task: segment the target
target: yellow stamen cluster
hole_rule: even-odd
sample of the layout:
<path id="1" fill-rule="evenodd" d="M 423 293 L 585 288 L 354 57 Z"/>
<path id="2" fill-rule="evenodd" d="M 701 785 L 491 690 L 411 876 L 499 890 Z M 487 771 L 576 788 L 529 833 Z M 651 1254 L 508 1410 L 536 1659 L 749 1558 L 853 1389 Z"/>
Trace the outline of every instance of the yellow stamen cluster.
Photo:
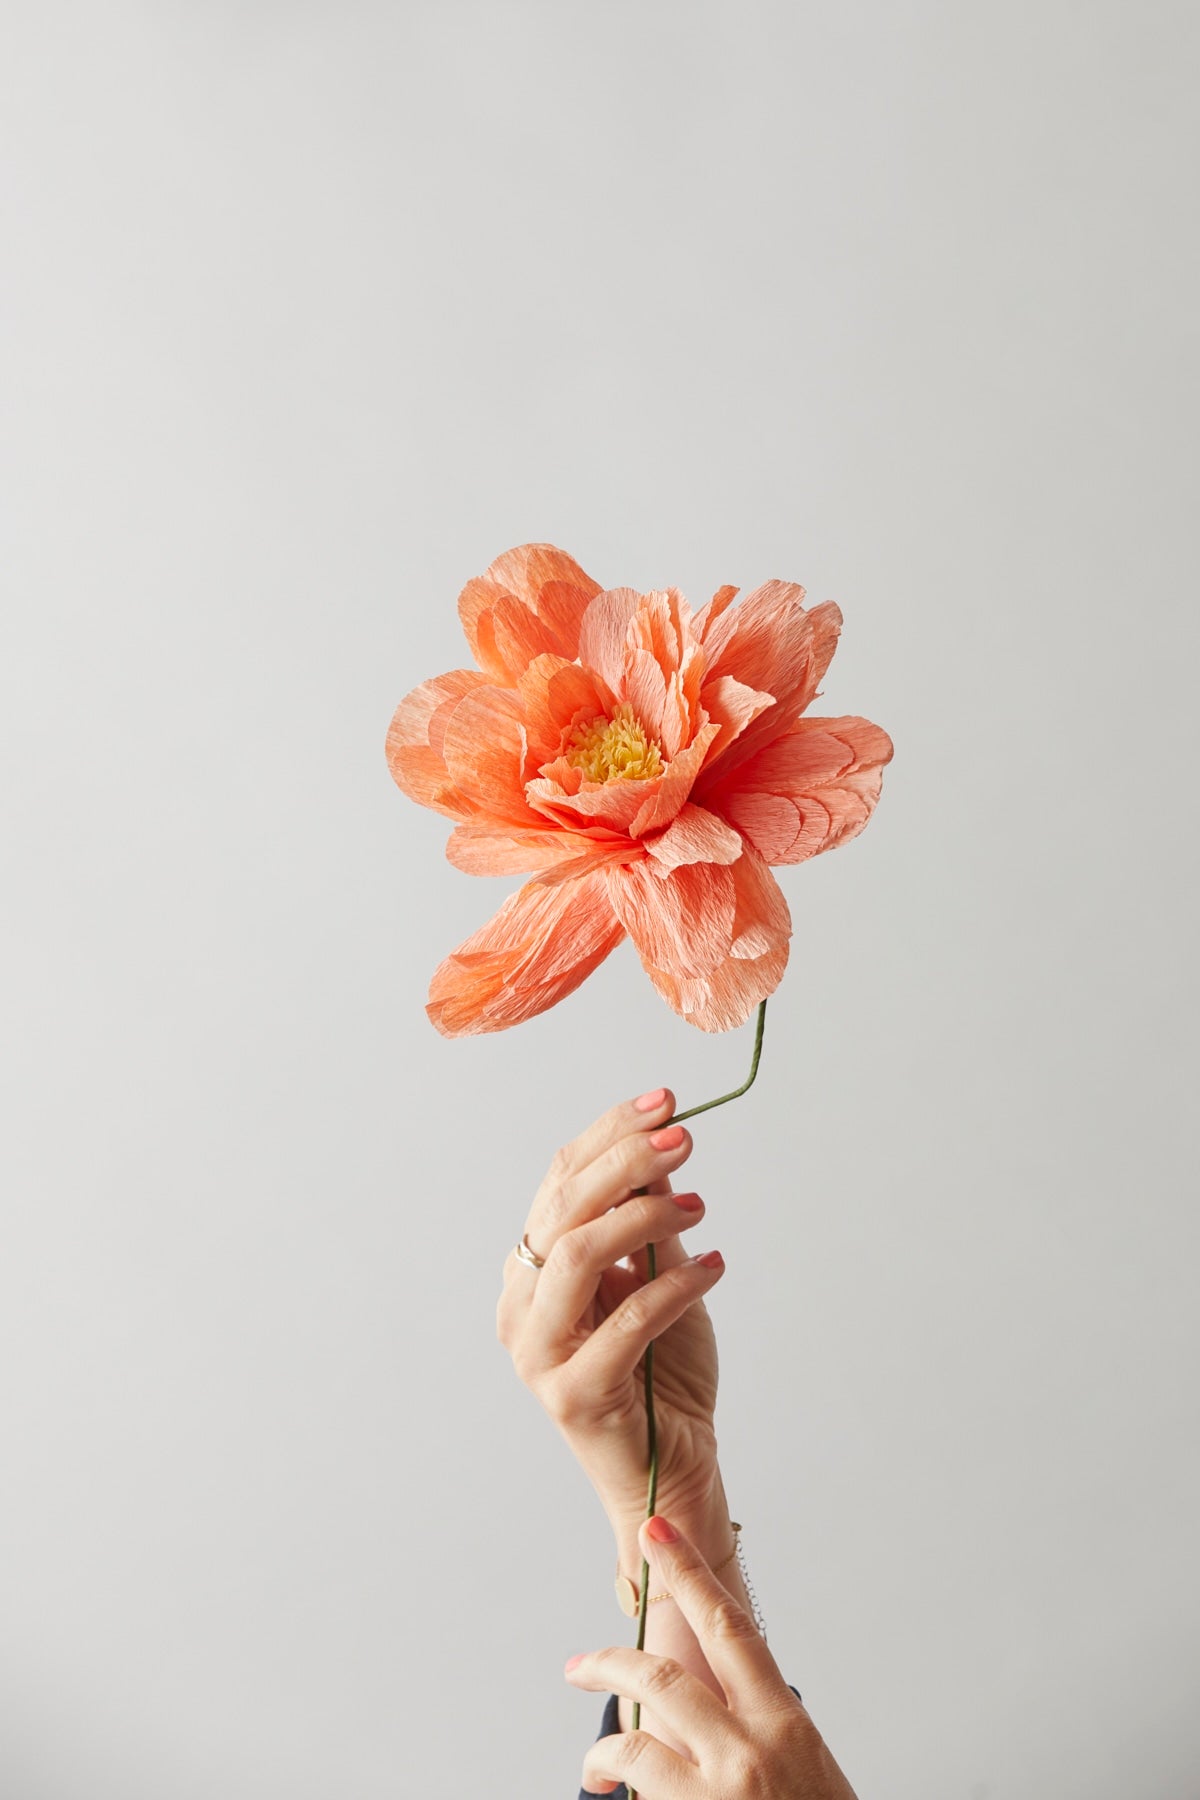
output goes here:
<path id="1" fill-rule="evenodd" d="M 664 765 L 659 745 L 648 736 L 627 702 L 617 707 L 612 719 L 597 717 L 588 724 L 576 725 L 564 753 L 567 761 L 581 770 L 586 779 L 600 783 L 618 779 L 650 779 L 662 773 Z"/>

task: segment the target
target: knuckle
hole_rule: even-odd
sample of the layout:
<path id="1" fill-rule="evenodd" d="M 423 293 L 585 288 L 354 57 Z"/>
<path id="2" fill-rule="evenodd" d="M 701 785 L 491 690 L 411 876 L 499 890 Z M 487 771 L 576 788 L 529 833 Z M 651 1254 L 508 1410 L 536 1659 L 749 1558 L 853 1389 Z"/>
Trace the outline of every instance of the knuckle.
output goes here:
<path id="1" fill-rule="evenodd" d="M 744 1642 L 758 1637 L 758 1631 L 753 1621 L 732 1596 L 727 1595 L 711 1604 L 705 1622 L 705 1634 L 716 1640 L 727 1642 Z"/>
<path id="2" fill-rule="evenodd" d="M 651 1320 L 648 1305 L 638 1293 L 624 1301 L 611 1316 L 611 1324 L 614 1330 L 628 1336 L 640 1336 L 650 1329 Z"/>
<path id="3" fill-rule="evenodd" d="M 642 1184 L 643 1171 L 652 1163 L 655 1153 L 647 1138 L 642 1134 L 635 1134 L 622 1140 L 616 1150 L 614 1161 L 620 1179 L 627 1188 L 636 1188 Z"/>
<path id="4" fill-rule="evenodd" d="M 573 1145 L 562 1145 L 553 1153 L 548 1169 L 547 1180 L 553 1186 L 558 1187 L 564 1184 L 570 1174 L 573 1164 Z"/>
<path id="5" fill-rule="evenodd" d="M 553 1265 L 555 1272 L 567 1275 L 576 1275 L 586 1272 L 592 1259 L 592 1235 L 583 1227 L 577 1227 L 556 1240 L 546 1260 L 548 1266 Z"/>
<path id="6" fill-rule="evenodd" d="M 732 1773 L 732 1790 L 747 1800 L 773 1800 L 778 1790 L 777 1781 L 770 1768 L 764 1766 L 762 1757 L 752 1748 L 747 1746 L 743 1748 L 735 1761 Z"/>
<path id="7" fill-rule="evenodd" d="M 539 1396 L 547 1411 L 558 1424 L 568 1428 L 579 1423 L 588 1411 L 586 1394 L 581 1384 L 571 1376 L 562 1375 L 547 1383 Z"/>
<path id="8" fill-rule="evenodd" d="M 661 1697 L 669 1693 L 679 1685 L 685 1674 L 681 1665 L 672 1658 L 664 1658 L 649 1668 L 645 1677 L 645 1688 L 648 1695 L 655 1697 Z"/>
<path id="9" fill-rule="evenodd" d="M 546 1193 L 545 1200 L 546 1217 L 550 1228 L 557 1233 L 564 1230 L 569 1222 L 575 1180 L 571 1174 L 564 1172 L 562 1176 L 551 1184 Z"/>
<path id="10" fill-rule="evenodd" d="M 649 1733 L 639 1729 L 626 1734 L 624 1740 L 624 1758 L 626 1769 L 632 1770 L 641 1764 L 653 1741 Z"/>

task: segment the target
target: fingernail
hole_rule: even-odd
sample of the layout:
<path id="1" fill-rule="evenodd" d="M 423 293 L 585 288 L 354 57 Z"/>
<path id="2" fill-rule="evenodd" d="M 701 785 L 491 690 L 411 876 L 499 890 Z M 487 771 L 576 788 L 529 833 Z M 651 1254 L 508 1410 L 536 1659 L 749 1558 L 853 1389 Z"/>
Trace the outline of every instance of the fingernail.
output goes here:
<path id="1" fill-rule="evenodd" d="M 687 1212 L 697 1212 L 702 1210 L 703 1202 L 698 1194 L 692 1193 L 674 1194 L 672 1198 L 677 1207 Z"/>
<path id="2" fill-rule="evenodd" d="M 578 1666 L 584 1659 L 584 1654 L 580 1653 L 572 1656 L 566 1662 L 564 1668 L 564 1673 L 568 1673 Z"/>
<path id="3" fill-rule="evenodd" d="M 722 1254 L 718 1251 L 714 1250 L 695 1257 L 694 1261 L 699 1265 L 709 1269 L 719 1269 L 725 1266 Z"/>
<path id="4" fill-rule="evenodd" d="M 664 1128 L 650 1135 L 649 1141 L 654 1148 L 661 1151 L 669 1151 L 680 1147 L 684 1140 L 683 1126 L 673 1125 Z"/>
<path id="5" fill-rule="evenodd" d="M 641 1112 L 647 1112 L 655 1110 L 663 1104 L 666 1098 L 666 1089 L 661 1087 L 637 1098 L 634 1102 L 635 1109 Z"/>
<path id="6" fill-rule="evenodd" d="M 667 1544 L 677 1542 L 680 1534 L 667 1519 L 660 1515 L 653 1515 L 647 1523 L 646 1527 L 647 1535 L 656 1542 Z"/>

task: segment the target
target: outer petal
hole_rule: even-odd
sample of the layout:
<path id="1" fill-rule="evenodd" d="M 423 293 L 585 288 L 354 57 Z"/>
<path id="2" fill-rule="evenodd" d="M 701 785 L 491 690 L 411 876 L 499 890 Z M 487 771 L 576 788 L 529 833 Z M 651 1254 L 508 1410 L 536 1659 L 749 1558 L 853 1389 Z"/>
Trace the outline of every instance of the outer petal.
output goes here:
<path id="1" fill-rule="evenodd" d="M 600 591 L 600 585 L 567 553 L 549 544 L 533 543 L 520 546 L 502 554 L 488 567 L 487 577 L 530 606 L 559 640 L 567 657 L 574 658 L 578 653 L 580 621 L 590 599 Z"/>
<path id="2" fill-rule="evenodd" d="M 458 816 L 533 828 L 537 822 L 526 803 L 523 782 L 527 745 L 521 703 L 511 691 L 484 684 L 462 699 L 449 717 L 443 740 L 443 754 L 449 774 L 457 789 L 470 801 L 471 811 Z"/>
<path id="3" fill-rule="evenodd" d="M 452 953 L 433 975 L 427 1011 L 436 1028 L 448 1037 L 502 1030 L 538 1014 L 573 992 L 624 937 L 624 929 L 613 915 L 602 871 L 592 870 L 574 875 L 538 877 L 511 896 L 493 919 Z"/>
<path id="4" fill-rule="evenodd" d="M 706 790 L 705 804 L 735 825 L 769 864 L 797 863 L 847 841 L 865 828 L 880 794 L 883 768 L 894 754 L 889 734 L 863 718 L 849 716 L 834 718 L 800 718 L 792 728 Z"/>
<path id="5" fill-rule="evenodd" d="M 700 865 L 678 870 L 666 879 L 656 878 L 644 864 L 609 871 L 608 878 L 615 911 L 628 927 L 650 980 L 670 1005 L 693 1025 L 715 1032 L 744 1024 L 760 1001 L 776 989 L 786 967 L 791 926 L 786 902 L 769 870 L 749 847 L 729 869 Z"/>
<path id="6" fill-rule="evenodd" d="M 524 874 L 550 869 L 589 855 L 596 848 L 589 839 L 548 825 L 540 829 L 504 831 L 492 825 L 459 825 L 451 834 L 446 847 L 446 856 L 453 866 L 466 873 L 485 876 Z"/>
<path id="7" fill-rule="evenodd" d="M 701 863 L 668 870 L 647 857 L 629 864 L 611 866 L 606 872 L 613 909 L 632 939 L 645 968 L 654 980 L 656 971 L 670 970 L 678 974 L 698 974 L 713 969 L 727 956 L 733 938 L 737 896 L 730 867 Z"/>
<path id="8" fill-rule="evenodd" d="M 401 702 L 392 719 L 387 733 L 386 752 L 389 768 L 398 786 L 415 801 L 458 819 L 472 818 L 476 810 L 475 803 L 458 789 L 447 768 L 443 753 L 445 729 L 459 702 L 475 690 L 487 684 L 487 677 L 476 670 L 455 670 L 421 684 Z"/>
<path id="9" fill-rule="evenodd" d="M 459 613 L 465 634 L 480 667 L 502 685 L 515 681 L 535 655 L 549 653 L 574 658 L 578 645 L 579 622 L 587 604 L 600 587 L 566 553 L 546 544 L 529 544 L 510 550 L 495 560 L 483 576 L 468 582 L 459 597 Z"/>

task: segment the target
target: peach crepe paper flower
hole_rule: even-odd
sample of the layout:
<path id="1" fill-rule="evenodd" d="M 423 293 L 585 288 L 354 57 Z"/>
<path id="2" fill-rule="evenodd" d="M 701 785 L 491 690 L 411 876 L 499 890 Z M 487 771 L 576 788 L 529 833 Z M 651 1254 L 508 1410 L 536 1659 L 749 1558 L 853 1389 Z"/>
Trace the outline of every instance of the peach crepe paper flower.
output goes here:
<path id="1" fill-rule="evenodd" d="M 724 587 L 695 615 L 679 591 L 604 590 L 566 553 L 543 543 L 510 549 L 462 590 L 458 610 L 477 668 L 453 670 L 420 685 L 398 706 L 387 736 L 387 757 L 394 780 L 409 797 L 458 821 L 446 847 L 450 862 L 466 873 L 533 877 L 442 963 L 432 980 L 427 1011 L 436 1028 L 450 1036 L 504 1029 L 532 1017 L 570 994 L 628 933 L 655 988 L 683 1018 L 710 1032 L 740 1026 L 779 983 L 788 959 L 792 920 L 770 866 L 797 863 L 849 841 L 869 822 L 893 748 L 886 731 L 858 716 L 804 717 L 833 656 L 843 616 L 831 601 L 806 610 L 799 584 L 769 580 L 735 606 L 736 587 Z"/>

